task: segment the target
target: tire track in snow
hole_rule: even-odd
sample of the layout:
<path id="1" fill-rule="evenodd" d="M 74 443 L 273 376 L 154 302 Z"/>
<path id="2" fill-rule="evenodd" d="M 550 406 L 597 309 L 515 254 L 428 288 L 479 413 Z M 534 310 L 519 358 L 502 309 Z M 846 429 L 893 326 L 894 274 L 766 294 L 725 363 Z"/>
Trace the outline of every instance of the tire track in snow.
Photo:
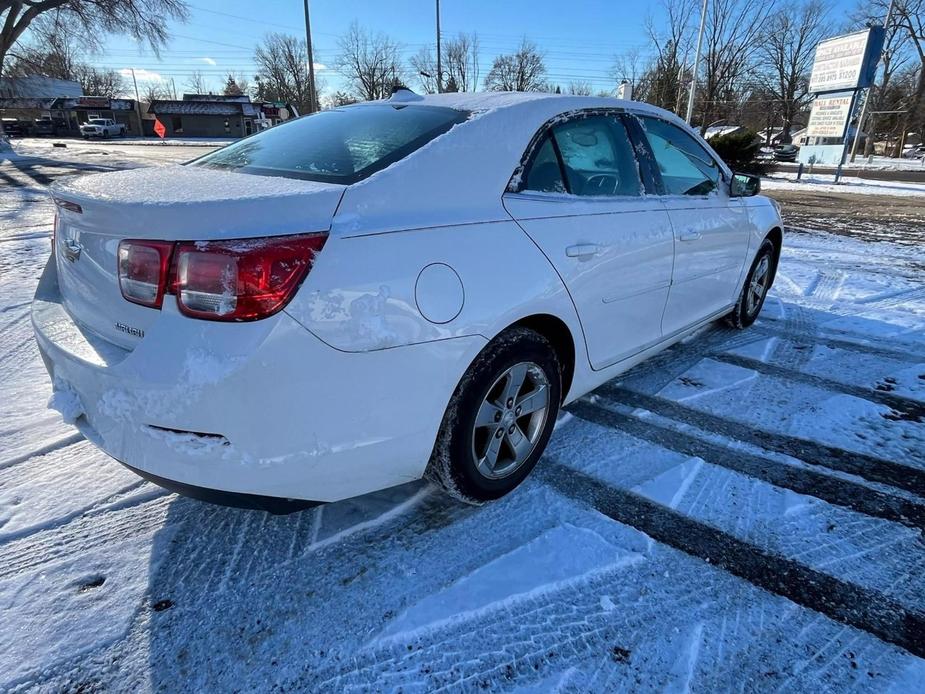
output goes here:
<path id="1" fill-rule="evenodd" d="M 38 448 L 26 452 L 5 460 L 0 461 L 0 471 L 30 460 L 76 444 L 84 440 L 83 435 L 78 432 L 74 433 L 48 443 Z"/>
<path id="2" fill-rule="evenodd" d="M 762 322 L 753 325 L 749 330 L 763 333 L 772 336 L 782 337 L 796 342 L 805 341 L 823 345 L 831 348 L 884 357 L 899 361 L 915 363 L 925 362 L 925 353 L 915 351 L 921 346 L 911 343 L 908 349 L 901 350 L 895 348 L 896 342 L 885 344 L 878 340 L 862 335 L 843 333 L 841 337 L 813 332 L 807 332 L 799 329 L 795 330 Z M 849 340 L 844 337 L 855 337 L 857 341 Z M 775 319 L 768 319 L 776 323 L 780 322 Z"/>
<path id="3" fill-rule="evenodd" d="M 648 410 L 656 414 L 694 426 L 698 428 L 792 457 L 807 463 L 859 476 L 873 482 L 883 483 L 925 497 L 925 468 L 919 468 L 861 453 L 853 452 L 807 439 L 779 434 L 693 408 L 676 402 L 607 384 L 599 388 L 596 392 L 623 404 Z"/>
<path id="4" fill-rule="evenodd" d="M 867 486 L 810 468 L 787 464 L 743 451 L 731 449 L 703 439 L 691 433 L 683 433 L 654 422 L 581 401 L 568 405 L 568 410 L 579 418 L 601 426 L 618 430 L 636 438 L 647 441 L 687 456 L 699 458 L 709 463 L 732 470 L 756 479 L 868 515 L 902 523 L 917 528 L 925 528 L 925 502 L 919 503 L 911 499 L 885 493 Z"/>
<path id="5" fill-rule="evenodd" d="M 562 495 L 592 508 L 616 521 L 640 530 L 656 540 L 716 566 L 757 586 L 831 618 L 867 632 L 885 641 L 896 645 L 921 658 L 925 658 L 925 614 L 909 609 L 879 592 L 849 583 L 773 552 L 761 549 L 724 531 L 661 505 L 631 491 L 617 489 L 577 470 L 549 460 L 537 470 L 540 478 Z"/>
<path id="6" fill-rule="evenodd" d="M 156 497 L 141 495 L 125 502 L 95 513 L 83 515 L 64 525 L 35 533 L 29 536 L 0 545 L 0 580 L 57 560 L 69 558 L 89 550 L 110 545 L 128 538 L 153 532 L 163 526 L 171 500 L 169 494 L 158 489 Z"/>
<path id="7" fill-rule="evenodd" d="M 33 525 L 27 526 L 9 533 L 0 533 L 0 545 L 21 540 L 40 533 L 62 527 L 78 518 L 95 516 L 115 508 L 125 508 L 127 498 L 129 506 L 152 499 L 152 494 L 145 494 L 141 498 L 133 499 L 133 493 L 146 484 L 146 480 L 138 480 L 113 491 L 109 496 L 91 503 L 84 507 L 75 509 L 65 515 L 45 520 Z M 167 493 L 162 490 L 153 496 L 160 496 Z"/>
<path id="8" fill-rule="evenodd" d="M 925 287 L 920 287 L 886 292 L 855 300 L 853 303 L 861 305 L 865 305 L 875 304 L 877 309 L 884 308 L 891 308 L 896 307 L 908 302 L 925 298 Z"/>
<path id="9" fill-rule="evenodd" d="M 887 392 L 845 383 L 770 363 L 735 354 L 723 353 L 711 353 L 708 358 L 755 371 L 770 376 L 792 381 L 822 389 L 848 395 L 887 406 L 921 421 L 925 417 L 925 402 Z"/>
<path id="10" fill-rule="evenodd" d="M 815 306 L 830 307 L 837 300 L 841 293 L 848 276 L 846 272 L 839 270 L 833 271 L 824 269 L 819 271 L 815 280 L 807 288 L 804 297 L 811 304 Z"/>

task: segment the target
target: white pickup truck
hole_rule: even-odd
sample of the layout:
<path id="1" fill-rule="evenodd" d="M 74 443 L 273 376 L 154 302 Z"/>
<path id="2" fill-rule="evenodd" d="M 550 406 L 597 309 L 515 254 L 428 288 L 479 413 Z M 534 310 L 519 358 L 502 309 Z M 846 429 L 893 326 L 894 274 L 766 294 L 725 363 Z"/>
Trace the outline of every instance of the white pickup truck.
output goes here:
<path id="1" fill-rule="evenodd" d="M 81 134 L 84 139 L 88 139 L 92 137 L 97 137 L 108 138 L 115 135 L 124 136 L 126 131 L 125 124 L 117 123 L 111 119 L 97 118 L 91 118 L 88 122 L 81 125 L 80 130 Z"/>

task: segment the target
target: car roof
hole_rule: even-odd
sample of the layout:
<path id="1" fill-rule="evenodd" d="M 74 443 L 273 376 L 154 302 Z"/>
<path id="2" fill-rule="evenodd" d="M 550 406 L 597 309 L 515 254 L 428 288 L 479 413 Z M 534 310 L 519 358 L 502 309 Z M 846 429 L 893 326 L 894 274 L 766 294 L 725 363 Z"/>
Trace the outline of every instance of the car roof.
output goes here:
<path id="1" fill-rule="evenodd" d="M 344 224 L 334 233 L 351 233 L 361 227 L 383 231 L 401 228 L 462 224 L 490 220 L 509 220 L 500 201 L 511 179 L 520 172 L 534 137 L 543 126 L 584 110 L 608 108 L 655 116 L 676 124 L 689 133 L 697 134 L 674 114 L 644 103 L 605 97 L 592 97 L 531 92 L 492 92 L 421 95 L 403 89 L 387 100 L 358 103 L 344 108 L 396 107 L 400 106 L 447 107 L 471 112 L 473 116 L 416 150 L 412 154 L 367 178 L 349 186 L 338 212 Z M 414 191 L 415 206 L 401 208 L 401 214 L 397 214 L 395 201 L 408 197 L 409 191 Z"/>
<path id="2" fill-rule="evenodd" d="M 410 90 L 399 90 L 388 99 L 358 103 L 356 107 L 379 104 L 410 104 L 444 107 L 477 112 L 513 109 L 524 112 L 565 112 L 575 110 L 597 108 L 608 108 L 621 109 L 638 113 L 647 113 L 674 121 L 684 123 L 675 114 L 643 102 L 598 96 L 584 96 L 538 92 L 519 92 L 501 91 L 479 92 L 459 92 L 436 94 L 417 94 Z"/>

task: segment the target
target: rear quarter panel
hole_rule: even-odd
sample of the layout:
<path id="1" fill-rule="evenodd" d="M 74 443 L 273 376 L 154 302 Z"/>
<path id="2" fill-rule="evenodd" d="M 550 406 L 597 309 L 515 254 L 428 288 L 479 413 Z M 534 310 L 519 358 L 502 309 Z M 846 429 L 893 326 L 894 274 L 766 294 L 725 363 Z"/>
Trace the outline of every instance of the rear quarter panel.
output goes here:
<path id="1" fill-rule="evenodd" d="M 326 344 L 343 351 L 360 352 L 479 334 L 489 340 L 507 326 L 535 313 L 553 314 L 563 320 L 576 338 L 581 334 L 574 307 L 557 274 L 535 245 L 512 220 L 352 236 L 331 236 L 300 292 L 285 310 Z M 417 283 L 423 269 L 436 263 L 451 267 L 462 285 L 461 302 L 457 316 L 445 322 L 434 322 L 424 316 L 418 304 L 427 301 L 426 290 Z M 583 342 L 576 339 L 576 353 L 584 359 Z"/>

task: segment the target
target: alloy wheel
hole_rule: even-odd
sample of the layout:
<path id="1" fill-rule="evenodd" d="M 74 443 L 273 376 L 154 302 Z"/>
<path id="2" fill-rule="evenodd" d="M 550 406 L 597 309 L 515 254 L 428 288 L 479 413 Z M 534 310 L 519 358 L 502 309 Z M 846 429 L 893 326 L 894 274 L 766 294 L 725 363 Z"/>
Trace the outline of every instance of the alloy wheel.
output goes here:
<path id="1" fill-rule="evenodd" d="M 533 452 L 542 434 L 548 416 L 550 388 L 548 379 L 543 369 L 533 362 L 521 362 L 512 366 L 497 378 L 482 401 L 475 419 L 472 434 L 472 452 L 479 473 L 488 479 L 499 479 L 509 476 L 522 466 Z"/>
<path id="2" fill-rule="evenodd" d="M 753 316 L 759 309 L 766 292 L 767 292 L 770 280 L 770 256 L 764 255 L 757 265 L 746 290 L 746 311 L 749 316 Z"/>

